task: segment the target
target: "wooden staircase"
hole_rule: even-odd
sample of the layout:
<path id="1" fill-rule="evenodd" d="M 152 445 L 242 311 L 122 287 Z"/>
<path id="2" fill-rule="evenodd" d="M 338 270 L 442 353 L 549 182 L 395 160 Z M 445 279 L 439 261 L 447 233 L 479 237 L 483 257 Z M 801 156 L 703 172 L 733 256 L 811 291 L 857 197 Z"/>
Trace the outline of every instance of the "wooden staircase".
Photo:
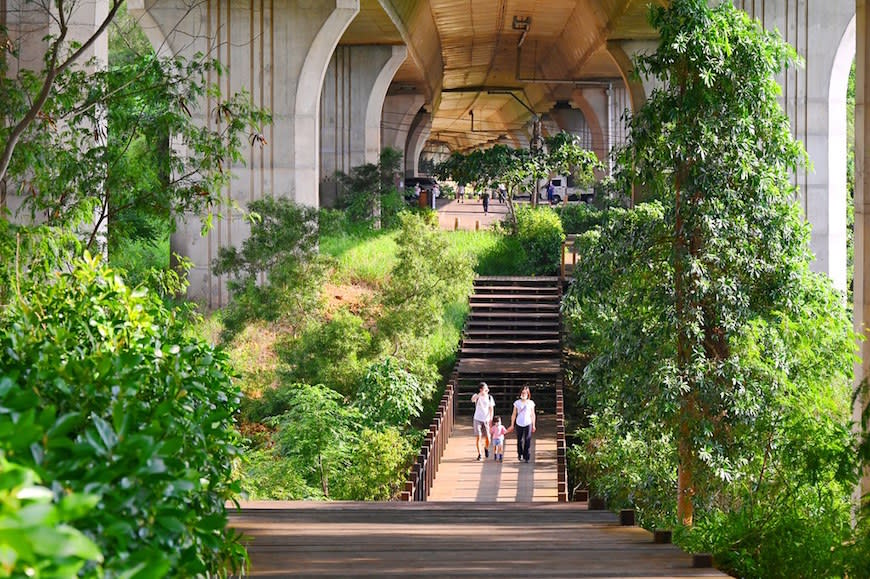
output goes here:
<path id="1" fill-rule="evenodd" d="M 478 391 L 479 381 L 486 381 L 496 402 L 496 413 L 510 415 L 510 409 L 522 386 L 529 386 L 538 409 L 547 412 L 555 411 L 555 387 L 559 378 L 561 365 L 561 333 L 560 316 L 561 286 L 559 277 L 477 277 L 474 283 L 474 292 L 470 299 L 470 312 L 466 324 L 456 367 L 458 411 L 462 414 L 471 414 L 470 396 Z"/>

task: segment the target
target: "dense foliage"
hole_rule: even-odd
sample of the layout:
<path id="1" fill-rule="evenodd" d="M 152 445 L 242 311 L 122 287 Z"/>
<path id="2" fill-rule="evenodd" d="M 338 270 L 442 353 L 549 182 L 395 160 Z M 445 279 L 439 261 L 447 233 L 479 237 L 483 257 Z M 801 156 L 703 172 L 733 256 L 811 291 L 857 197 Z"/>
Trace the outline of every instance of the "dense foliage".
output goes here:
<path id="1" fill-rule="evenodd" d="M 252 223 L 252 235 L 238 255 L 270 255 L 257 270 L 271 282 L 258 286 L 263 298 L 249 299 L 251 319 L 276 321 L 274 345 L 275 367 L 268 375 L 253 370 L 244 380 L 247 395 L 243 402 L 243 430 L 246 434 L 246 457 L 239 473 L 246 491 L 254 498 L 314 498 L 378 500 L 392 499 L 399 490 L 421 436 L 414 426 L 436 398 L 444 369 L 440 365 L 454 353 L 462 320 L 448 320 L 466 299 L 472 275 L 470 257 L 449 247 L 445 233 L 438 231 L 425 215 L 405 212 L 398 215 L 399 230 L 391 232 L 356 229 L 357 225 L 334 223 L 329 228 L 333 236 L 361 234 L 356 244 L 378 241 L 377 254 L 370 258 L 386 266 L 376 275 L 366 275 L 364 283 L 376 286 L 367 301 L 334 304 L 323 292 L 324 282 L 343 283 L 339 258 L 310 255 L 306 239 L 300 236 L 275 241 L 280 234 L 271 225 L 279 216 L 288 232 L 308 224 L 308 215 L 292 213 L 293 203 L 277 201 L 257 206 L 258 219 Z M 279 286 L 270 280 L 284 261 L 316 260 L 324 267 L 314 278 L 311 268 L 299 268 L 300 275 Z M 311 292 L 312 301 L 304 317 L 289 315 L 289 302 L 275 296 Z M 442 325 L 450 328 L 449 336 L 440 337 Z M 234 336 L 245 340 L 245 331 Z"/>
<path id="2" fill-rule="evenodd" d="M 517 212 L 517 237 L 520 244 L 524 249 L 524 265 L 527 273 L 533 275 L 556 275 L 560 269 L 561 247 L 565 237 L 560 219 L 554 210 L 548 207 L 533 208 L 529 207 L 520 207 Z"/>
<path id="3" fill-rule="evenodd" d="M 49 273 L 47 277 L 18 275 L 14 293 L 0 314 L 0 387 L 0 451 L 8 459 L 34 471 L 51 492 L 52 505 L 74 519 L 75 527 L 95 543 L 104 556 L 103 571 L 111 576 L 148 571 L 146 576 L 220 574 L 242 565 L 245 551 L 228 529 L 225 502 L 233 498 L 239 488 L 232 481 L 232 463 L 237 455 L 233 415 L 240 401 L 225 354 L 188 335 L 189 316 L 182 310 L 169 310 L 155 293 L 127 287 L 117 274 L 86 254 L 83 259 L 71 261 L 69 273 Z M 96 576 L 97 568 L 86 567 L 86 574 Z M 91 560 L 94 552 L 83 550 Z"/>
<path id="4" fill-rule="evenodd" d="M 661 35 L 658 53 L 639 58 L 638 69 L 665 83 L 630 120 L 631 138 L 621 158 L 619 177 L 624 188 L 639 187 L 648 201 L 631 210 L 612 209 L 587 222 L 600 221 L 580 237 L 581 256 L 565 307 L 573 345 L 589 359 L 579 384 L 590 420 L 573 452 L 575 475 L 615 503 L 636 505 L 647 526 L 685 524 L 677 539 L 693 550 L 711 550 L 721 565 L 740 576 L 828 576 L 855 572 L 849 511 L 856 470 L 855 442 L 849 428 L 849 402 L 855 341 L 843 299 L 826 278 L 809 272 L 808 230 L 799 213 L 788 173 L 805 159 L 778 104 L 774 75 L 795 58 L 792 50 L 728 3 L 712 9 L 700 0 L 681 0 L 652 11 L 652 22 Z"/>
<path id="5" fill-rule="evenodd" d="M 338 206 L 345 211 L 347 218 L 353 222 L 371 223 L 378 227 L 390 228 L 397 225 L 397 216 L 405 207 L 405 203 L 397 188 L 402 164 L 402 155 L 400 151 L 388 147 L 383 149 L 377 163 L 368 163 L 352 168 L 349 174 L 338 172 L 336 176 L 341 186 L 339 193 Z"/>

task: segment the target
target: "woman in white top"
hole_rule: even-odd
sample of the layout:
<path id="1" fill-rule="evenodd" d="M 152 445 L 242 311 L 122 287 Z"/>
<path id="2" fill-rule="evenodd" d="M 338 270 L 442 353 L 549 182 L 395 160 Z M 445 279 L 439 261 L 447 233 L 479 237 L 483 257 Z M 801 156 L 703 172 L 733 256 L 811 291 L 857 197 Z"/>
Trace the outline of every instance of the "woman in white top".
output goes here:
<path id="1" fill-rule="evenodd" d="M 530 453 L 531 435 L 536 430 L 535 421 L 535 404 L 530 397 L 530 390 L 528 386 L 524 386 L 521 391 L 519 399 L 514 402 L 513 411 L 511 418 L 511 424 L 507 432 L 512 432 L 516 425 L 517 437 L 517 441 L 518 459 L 527 463 L 530 461 Z"/>

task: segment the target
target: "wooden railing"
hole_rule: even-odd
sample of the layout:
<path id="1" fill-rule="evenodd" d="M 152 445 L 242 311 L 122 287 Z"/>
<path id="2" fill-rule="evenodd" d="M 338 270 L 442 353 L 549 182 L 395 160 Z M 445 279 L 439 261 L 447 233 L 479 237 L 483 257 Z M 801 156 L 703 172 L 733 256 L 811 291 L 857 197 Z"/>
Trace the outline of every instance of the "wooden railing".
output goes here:
<path id="1" fill-rule="evenodd" d="M 426 501 L 429 495 L 436 474 L 454 424 L 456 403 L 455 396 L 458 380 L 455 371 L 450 381 L 447 385 L 437 411 L 415 462 L 412 466 L 405 483 L 405 487 L 400 496 L 400 501 Z"/>
<path id="2" fill-rule="evenodd" d="M 559 502 L 568 502 L 567 461 L 567 455 L 565 431 L 564 410 L 564 399 L 563 392 L 564 378 L 560 375 L 556 389 L 556 443 L 557 465 L 557 494 Z"/>

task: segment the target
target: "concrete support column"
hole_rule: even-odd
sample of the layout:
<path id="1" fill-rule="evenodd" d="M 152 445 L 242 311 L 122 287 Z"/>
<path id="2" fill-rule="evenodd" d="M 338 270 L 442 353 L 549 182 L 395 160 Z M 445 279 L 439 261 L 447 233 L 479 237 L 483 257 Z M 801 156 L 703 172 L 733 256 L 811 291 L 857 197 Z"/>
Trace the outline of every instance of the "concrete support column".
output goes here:
<path id="1" fill-rule="evenodd" d="M 431 114 L 424 109 L 420 109 L 416 115 L 410 129 L 405 147 L 405 174 L 407 178 L 419 175 L 419 158 L 423 148 L 430 134 L 432 121 Z"/>
<path id="2" fill-rule="evenodd" d="M 321 204 L 332 205 L 334 201 L 336 182 L 331 178 L 337 170 L 348 174 L 352 167 L 368 163 L 377 163 L 381 149 L 381 118 L 385 95 L 395 73 L 406 57 L 407 51 L 404 46 L 355 46 L 339 46 L 330 60 L 321 93 L 321 121 L 320 198 Z"/>
<path id="3" fill-rule="evenodd" d="M 633 58 L 640 54 L 650 54 L 655 52 L 657 48 L 657 41 L 608 41 L 605 48 L 618 67 L 625 86 L 629 94 L 630 107 L 632 111 L 638 110 L 646 100 L 646 98 L 659 83 L 652 79 L 635 79 L 633 75 L 634 67 Z"/>
<path id="4" fill-rule="evenodd" d="M 390 147 L 404 153 L 405 146 L 411 126 L 416 115 L 425 102 L 424 96 L 420 94 L 395 94 L 386 96 L 382 110 L 381 131 L 382 147 Z"/>
<path id="5" fill-rule="evenodd" d="M 815 256 L 812 270 L 827 274 L 838 289 L 846 290 L 846 150 L 845 102 L 849 69 L 854 52 L 854 24 L 855 4 L 853 0 L 833 0 L 821 4 L 797 0 L 736 0 L 735 5 L 760 21 L 765 28 L 779 31 L 783 39 L 792 45 L 805 62 L 804 67 L 790 67 L 776 78 L 782 89 L 780 101 L 791 123 L 792 135 L 803 143 L 810 157 L 812 167 L 798 170 L 791 178 L 798 188 L 805 217 L 812 227 L 811 248 Z"/>
<path id="6" fill-rule="evenodd" d="M 855 25 L 842 3 L 838 3 L 844 13 L 837 16 L 829 5 L 822 14 L 820 7 L 818 16 L 826 25 L 810 28 L 815 40 L 808 43 L 806 96 L 805 145 L 813 166 L 806 175 L 802 193 L 805 200 L 805 215 L 811 226 L 811 248 L 815 256 L 811 269 L 828 275 L 837 289 L 845 292 L 847 284 L 847 263 L 846 246 L 847 240 L 846 205 L 848 196 L 846 178 L 847 137 L 846 132 L 846 96 L 849 72 L 855 52 Z"/>
<path id="7" fill-rule="evenodd" d="M 582 113 L 590 138 L 589 146 L 606 168 L 609 166 L 608 162 L 610 145 L 602 127 L 608 127 L 610 118 L 608 88 L 576 89 L 572 95 L 571 103 Z"/>
<path id="8" fill-rule="evenodd" d="M 856 55 L 855 160 L 855 223 L 854 246 L 854 329 L 859 334 L 869 338 L 870 316 L 870 116 L 867 109 L 870 101 L 870 17 L 867 0 L 857 0 L 856 29 L 857 44 Z M 857 389 L 870 379 L 870 339 L 858 342 L 860 361 L 855 365 L 854 380 Z M 870 402 L 869 396 L 857 396 L 854 408 L 854 422 L 860 426 L 862 413 Z M 870 492 L 870 469 L 866 469 L 856 492 L 856 499 Z"/>
<path id="9" fill-rule="evenodd" d="M 288 0 L 278 3 L 267 0 L 207 0 L 193 5 L 172 0 L 129 0 L 129 12 L 140 19 L 150 40 L 160 52 L 193 59 L 198 52 L 218 60 L 225 70 L 222 75 L 211 74 L 209 81 L 220 89 L 222 97 L 246 89 L 256 105 L 271 111 L 273 122 L 263 130 L 268 146 L 249 146 L 244 153 L 245 163 L 232 166 L 235 178 L 223 193 L 232 201 L 215 208 L 210 217 L 215 225 L 205 237 L 201 236 L 201 222 L 197 216 L 177 215 L 177 229 L 170 242 L 173 251 L 190 258 L 194 264 L 190 277 L 189 297 L 202 300 L 207 307 L 218 307 L 228 302 L 225 280 L 211 274 L 211 264 L 221 247 L 239 245 L 249 234 L 248 222 L 232 208 L 234 203 L 242 207 L 267 195 L 289 197 L 305 205 L 318 206 L 320 114 L 321 89 L 328 64 L 343 33 L 360 10 L 359 0 Z M 205 127 L 219 128 L 213 110 L 220 104 L 212 95 L 195 104 L 194 118 Z"/>

